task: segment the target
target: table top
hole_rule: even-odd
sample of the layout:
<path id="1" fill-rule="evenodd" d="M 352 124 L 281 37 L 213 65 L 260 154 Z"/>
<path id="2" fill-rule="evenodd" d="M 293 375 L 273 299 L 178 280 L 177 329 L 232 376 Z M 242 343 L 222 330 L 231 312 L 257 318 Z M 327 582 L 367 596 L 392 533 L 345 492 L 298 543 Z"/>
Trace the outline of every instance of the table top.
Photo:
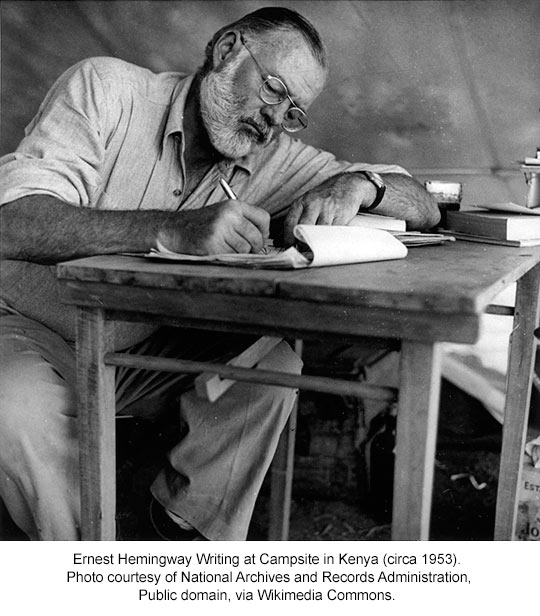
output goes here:
<path id="1" fill-rule="evenodd" d="M 347 305 L 424 310 L 452 313 L 478 313 L 483 311 L 496 295 L 540 261 L 540 247 L 518 248 L 458 241 L 442 245 L 411 248 L 406 259 L 297 270 L 261 270 L 215 265 L 174 263 L 119 255 L 90 257 L 58 264 L 57 272 L 60 280 L 92 283 L 119 284 L 128 287 L 145 287 L 190 292 L 252 296 L 270 296 L 321 303 L 329 302 Z"/>
<path id="2" fill-rule="evenodd" d="M 138 321 L 149 320 L 181 326 L 318 339 L 327 337 L 351 341 L 367 336 L 413 340 L 430 343 L 440 341 L 473 343 L 478 339 L 481 314 L 496 295 L 540 262 L 540 247 L 517 248 L 466 242 L 457 242 L 449 244 L 411 248 L 405 259 L 300 270 L 261 270 L 203 264 L 186 264 L 120 255 L 91 257 L 58 264 L 61 299 L 68 304 L 107 311 L 110 318 Z"/>

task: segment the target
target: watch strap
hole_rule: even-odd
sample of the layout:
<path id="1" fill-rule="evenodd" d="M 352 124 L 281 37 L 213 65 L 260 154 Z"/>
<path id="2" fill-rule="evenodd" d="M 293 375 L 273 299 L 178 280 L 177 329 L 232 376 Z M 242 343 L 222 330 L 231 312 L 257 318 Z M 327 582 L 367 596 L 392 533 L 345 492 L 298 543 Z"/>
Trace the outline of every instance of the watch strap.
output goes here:
<path id="1" fill-rule="evenodd" d="M 375 187 L 377 191 L 375 199 L 368 207 L 364 207 L 361 211 L 370 211 L 374 209 L 379 205 L 383 198 L 386 190 L 386 187 L 379 175 L 369 171 L 360 171 Z"/>

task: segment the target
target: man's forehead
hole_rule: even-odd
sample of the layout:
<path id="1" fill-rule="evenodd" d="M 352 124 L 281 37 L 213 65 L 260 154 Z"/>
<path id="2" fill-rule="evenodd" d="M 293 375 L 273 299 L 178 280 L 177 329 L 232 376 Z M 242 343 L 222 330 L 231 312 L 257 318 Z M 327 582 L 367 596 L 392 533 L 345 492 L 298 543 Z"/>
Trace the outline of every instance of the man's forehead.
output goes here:
<path id="1" fill-rule="evenodd" d="M 292 94 L 304 97 L 306 87 L 317 95 L 323 86 L 326 76 L 326 72 L 315 57 L 313 51 L 300 33 L 278 31 L 265 35 L 259 39 L 256 52 L 265 69 L 270 73 L 282 78 L 290 89 Z"/>
<path id="2" fill-rule="evenodd" d="M 313 51 L 304 37 L 299 32 L 276 30 L 277 31 L 266 33 L 256 39 L 257 51 L 265 56 L 265 59 L 278 61 L 281 63 L 287 60 L 291 54 L 295 55 L 297 59 L 301 58 L 306 63 L 312 64 L 320 70 L 322 70 L 318 61 L 315 57 Z"/>

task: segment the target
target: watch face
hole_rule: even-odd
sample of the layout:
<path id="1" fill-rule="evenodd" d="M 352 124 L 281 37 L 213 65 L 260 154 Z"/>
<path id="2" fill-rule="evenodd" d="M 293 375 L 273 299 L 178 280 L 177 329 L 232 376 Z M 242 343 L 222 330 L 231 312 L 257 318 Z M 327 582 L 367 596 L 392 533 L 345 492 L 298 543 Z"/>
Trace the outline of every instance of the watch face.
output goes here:
<path id="1" fill-rule="evenodd" d="M 367 178 L 377 189 L 377 193 L 376 197 L 374 201 L 370 206 L 365 209 L 368 211 L 374 209 L 381 201 L 385 193 L 386 187 L 382 178 L 378 173 L 369 171 L 363 172 Z"/>
<path id="2" fill-rule="evenodd" d="M 378 173 L 374 172 L 370 172 L 370 174 L 372 181 L 380 187 L 381 187 L 385 184 L 384 183 L 381 176 Z"/>

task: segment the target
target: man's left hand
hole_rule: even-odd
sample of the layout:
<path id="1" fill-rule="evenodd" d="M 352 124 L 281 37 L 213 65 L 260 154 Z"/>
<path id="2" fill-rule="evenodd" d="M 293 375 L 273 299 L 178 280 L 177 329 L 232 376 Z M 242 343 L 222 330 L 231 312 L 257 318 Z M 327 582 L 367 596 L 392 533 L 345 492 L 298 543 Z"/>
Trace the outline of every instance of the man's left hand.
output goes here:
<path id="1" fill-rule="evenodd" d="M 347 225 L 358 212 L 362 204 L 374 202 L 376 194 L 376 188 L 360 174 L 351 173 L 340 175 L 330 178 L 320 185 L 304 194 L 293 202 L 290 207 L 284 223 L 283 241 L 286 247 L 294 243 L 293 231 L 296 224 L 336 225 Z"/>

